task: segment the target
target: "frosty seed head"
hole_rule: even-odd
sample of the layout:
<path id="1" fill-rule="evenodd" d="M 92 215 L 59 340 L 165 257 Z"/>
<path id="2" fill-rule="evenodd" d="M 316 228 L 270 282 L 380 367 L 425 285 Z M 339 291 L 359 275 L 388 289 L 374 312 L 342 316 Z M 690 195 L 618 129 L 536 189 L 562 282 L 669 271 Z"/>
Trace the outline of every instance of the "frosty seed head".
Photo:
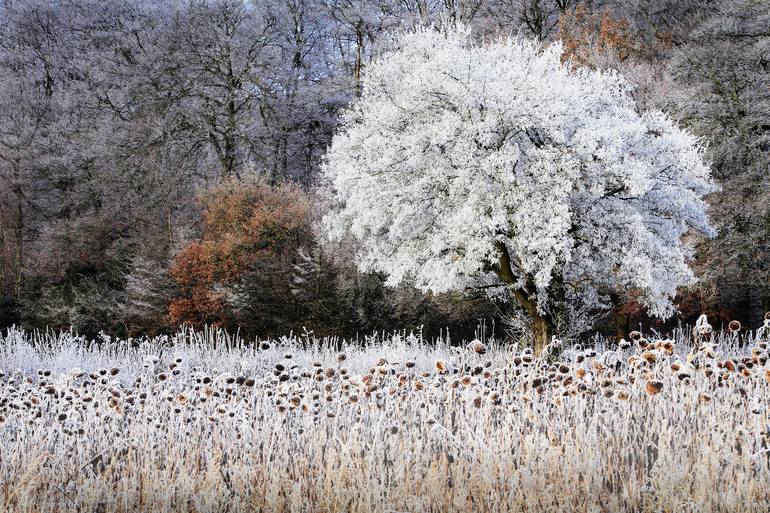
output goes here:
<path id="1" fill-rule="evenodd" d="M 482 355 L 486 354 L 487 350 L 486 346 L 480 341 L 478 340 L 473 340 L 469 345 L 469 347 L 473 352 L 477 354 Z"/>
<path id="2" fill-rule="evenodd" d="M 647 394 L 651 396 L 656 395 L 662 391 L 663 387 L 663 382 L 655 380 L 651 380 L 646 382 L 645 386 L 645 390 Z"/>

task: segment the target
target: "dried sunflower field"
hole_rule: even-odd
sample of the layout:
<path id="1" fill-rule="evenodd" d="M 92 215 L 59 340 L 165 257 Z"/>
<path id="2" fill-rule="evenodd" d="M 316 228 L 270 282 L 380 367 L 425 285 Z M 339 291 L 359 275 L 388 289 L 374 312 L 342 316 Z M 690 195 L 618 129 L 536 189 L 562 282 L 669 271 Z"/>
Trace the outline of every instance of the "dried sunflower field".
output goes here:
<path id="1" fill-rule="evenodd" d="M 767 511 L 770 506 L 770 373 L 767 344 L 760 332 L 678 334 L 671 340 L 633 333 L 632 340 L 610 345 L 598 339 L 589 347 L 567 346 L 548 359 L 535 358 L 528 350 L 487 340 L 454 347 L 444 340 L 428 344 L 413 336 L 396 335 L 350 344 L 304 336 L 266 341 L 244 341 L 217 331 L 183 331 L 174 336 L 141 340 L 85 340 L 72 334 L 44 335 L 10 329 L 0 340 L 0 512 L 220 512 L 291 511 L 314 512 L 428 511 L 531 512 L 666 512 Z"/>

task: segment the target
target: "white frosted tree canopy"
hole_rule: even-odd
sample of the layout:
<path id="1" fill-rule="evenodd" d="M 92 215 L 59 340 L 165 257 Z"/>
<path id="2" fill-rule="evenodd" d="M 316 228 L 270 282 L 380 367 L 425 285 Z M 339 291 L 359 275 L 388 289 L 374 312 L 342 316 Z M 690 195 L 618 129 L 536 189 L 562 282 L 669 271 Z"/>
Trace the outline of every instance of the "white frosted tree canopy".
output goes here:
<path id="1" fill-rule="evenodd" d="M 338 206 L 324 221 L 333 235 L 351 234 L 360 240 L 360 268 L 385 272 L 391 285 L 405 280 L 435 292 L 478 287 L 532 301 L 540 312 L 547 312 L 554 302 L 568 299 L 599 307 L 610 292 L 637 289 L 650 313 L 664 318 L 674 312 L 672 301 L 678 287 L 692 283 L 695 277 L 687 264 L 692 252 L 682 238 L 690 230 L 711 234 L 702 196 L 714 190 L 698 141 L 659 111 L 638 113 L 627 82 L 617 73 L 576 68 L 561 62 L 561 46 L 544 47 L 515 37 L 488 44 L 474 44 L 464 28 L 446 32 L 424 30 L 404 36 L 390 52 L 375 60 L 366 70 L 362 97 L 346 112 L 323 167 Z"/>

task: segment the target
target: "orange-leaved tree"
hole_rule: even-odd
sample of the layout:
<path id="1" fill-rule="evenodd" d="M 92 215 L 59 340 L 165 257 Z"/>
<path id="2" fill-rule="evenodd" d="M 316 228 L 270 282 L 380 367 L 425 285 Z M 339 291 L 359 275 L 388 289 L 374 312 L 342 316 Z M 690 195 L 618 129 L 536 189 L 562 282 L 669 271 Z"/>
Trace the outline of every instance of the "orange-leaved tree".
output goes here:
<path id="1" fill-rule="evenodd" d="M 602 60 L 609 59 L 623 61 L 637 51 L 637 45 L 632 36 L 630 26 L 627 20 L 613 17 L 608 11 L 593 12 L 589 11 L 584 4 L 580 4 L 572 10 L 567 11 L 559 17 L 558 28 L 558 36 L 564 47 L 563 60 L 570 60 L 575 64 L 594 67 Z"/>
<path id="2" fill-rule="evenodd" d="M 187 323 L 198 327 L 204 324 L 226 327 L 238 327 L 263 335 L 283 327 L 299 315 L 298 306 L 291 290 L 292 273 L 298 258 L 298 249 L 312 244 L 309 197 L 297 186 L 289 184 L 272 185 L 262 179 L 228 179 L 208 190 L 201 197 L 203 209 L 203 227 L 201 240 L 189 243 L 176 257 L 171 272 L 180 292 L 169 304 L 169 317 L 174 324 Z"/>

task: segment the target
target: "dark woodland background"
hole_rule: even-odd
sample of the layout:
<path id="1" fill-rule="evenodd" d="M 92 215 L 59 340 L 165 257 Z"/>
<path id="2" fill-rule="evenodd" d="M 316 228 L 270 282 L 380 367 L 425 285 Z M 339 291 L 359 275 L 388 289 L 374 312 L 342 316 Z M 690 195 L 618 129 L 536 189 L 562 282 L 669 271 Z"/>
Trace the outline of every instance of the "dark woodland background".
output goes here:
<path id="1" fill-rule="evenodd" d="M 19 322 L 28 327 L 74 328 L 86 334 L 149 335 L 172 331 L 179 323 L 214 324 L 261 337 L 309 329 L 320 335 L 419 328 L 432 337 L 443 327 L 459 337 L 472 335 L 479 319 L 494 319 L 507 309 L 475 294 L 426 295 L 407 286 L 386 289 L 382 276 L 356 272 L 352 257 L 354 244 L 324 244 L 318 224 L 326 203 L 317 188 L 319 164 L 335 130 L 338 113 L 360 93 L 362 71 L 372 56 L 387 49 L 391 35 L 418 25 L 469 24 L 479 39 L 517 33 L 548 42 L 562 39 L 566 58 L 581 66 L 619 69 L 636 87 L 634 94 L 640 108 L 662 108 L 703 139 L 721 190 L 709 199 L 711 218 L 721 234 L 713 240 L 695 240 L 699 286 L 680 292 L 681 322 L 706 312 L 716 324 L 735 317 L 756 328 L 770 303 L 770 4 L 767 0 L 610 0 L 577 3 L 571 0 L 265 0 L 261 1 L 101 0 L 0 0 L 0 328 Z M 628 290 L 598 327 L 609 334 L 650 323 Z"/>

